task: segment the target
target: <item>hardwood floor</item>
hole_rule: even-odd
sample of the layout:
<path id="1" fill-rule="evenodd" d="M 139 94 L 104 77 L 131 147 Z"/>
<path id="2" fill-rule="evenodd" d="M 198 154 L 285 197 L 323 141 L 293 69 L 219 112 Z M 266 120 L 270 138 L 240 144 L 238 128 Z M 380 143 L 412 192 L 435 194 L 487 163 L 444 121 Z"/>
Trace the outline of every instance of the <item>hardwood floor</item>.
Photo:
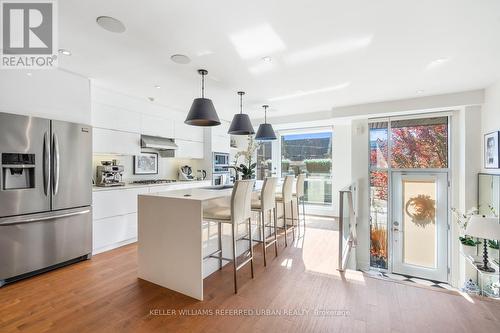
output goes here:
<path id="1" fill-rule="evenodd" d="M 467 298 L 455 293 L 371 278 L 360 272 L 349 271 L 342 275 L 336 271 L 337 239 L 338 234 L 331 220 L 311 218 L 304 238 L 285 249 L 281 241 L 278 258 L 268 260 L 268 267 L 264 269 L 258 246 L 255 279 L 250 279 L 249 266 L 238 273 L 240 289 L 238 295 L 234 295 L 230 265 L 205 280 L 205 301 L 200 302 L 145 281 L 137 279 L 136 246 L 132 245 L 94 256 L 91 260 L 60 269 L 4 287 L 0 289 L 0 332 L 263 332 L 423 332 L 494 332 L 500 330 L 500 302 Z M 255 311 L 265 309 L 283 312 L 259 316 L 246 314 L 235 315 L 229 311 Z M 274 252 L 268 248 L 271 259 Z"/>

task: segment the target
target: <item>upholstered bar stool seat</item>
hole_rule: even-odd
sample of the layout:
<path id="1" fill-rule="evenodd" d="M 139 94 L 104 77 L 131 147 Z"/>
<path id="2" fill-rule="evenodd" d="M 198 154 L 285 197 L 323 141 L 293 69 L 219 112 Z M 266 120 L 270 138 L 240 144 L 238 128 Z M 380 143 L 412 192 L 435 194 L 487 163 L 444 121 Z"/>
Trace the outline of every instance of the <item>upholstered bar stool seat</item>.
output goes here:
<path id="1" fill-rule="evenodd" d="M 252 200 L 251 205 L 252 210 L 260 210 L 262 206 L 260 200 Z"/>
<path id="2" fill-rule="evenodd" d="M 213 207 L 205 210 L 204 211 L 203 216 L 204 214 L 204 219 L 211 220 L 226 220 L 231 223 L 231 209 L 228 207 Z"/>

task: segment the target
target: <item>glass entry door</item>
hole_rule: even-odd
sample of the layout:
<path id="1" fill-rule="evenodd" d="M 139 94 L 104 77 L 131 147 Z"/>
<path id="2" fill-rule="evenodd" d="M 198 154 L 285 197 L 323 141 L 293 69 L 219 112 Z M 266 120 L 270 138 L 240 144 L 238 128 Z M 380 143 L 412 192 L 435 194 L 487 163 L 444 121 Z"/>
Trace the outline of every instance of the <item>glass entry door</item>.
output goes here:
<path id="1" fill-rule="evenodd" d="M 438 281 L 447 281 L 448 213 L 448 187 L 447 172 L 407 172 L 393 171 L 391 180 L 393 192 L 392 201 L 392 222 L 393 272 Z"/>

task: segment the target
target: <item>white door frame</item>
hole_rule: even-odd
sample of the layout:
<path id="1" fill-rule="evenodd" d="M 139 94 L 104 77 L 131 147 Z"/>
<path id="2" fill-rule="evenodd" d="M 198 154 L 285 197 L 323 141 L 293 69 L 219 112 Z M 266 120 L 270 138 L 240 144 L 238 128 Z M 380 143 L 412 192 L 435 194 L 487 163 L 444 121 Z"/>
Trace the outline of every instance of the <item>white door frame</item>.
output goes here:
<path id="1" fill-rule="evenodd" d="M 393 170 L 391 173 L 391 187 L 392 191 L 391 200 L 391 218 L 389 221 L 390 238 L 391 242 L 390 246 L 392 254 L 392 263 L 391 268 L 392 272 L 433 280 L 446 282 L 448 281 L 449 265 L 448 253 L 449 245 L 449 179 L 447 171 L 425 170 Z M 435 269 L 403 263 L 403 237 L 404 229 L 402 219 L 404 212 L 401 202 L 397 202 L 402 199 L 402 188 L 401 183 L 404 178 L 421 179 L 435 179 L 438 185 L 436 203 L 436 217 L 437 235 L 436 239 L 439 244 L 436 245 L 437 253 L 436 261 L 437 265 Z M 395 221 L 399 224 L 395 227 Z"/>

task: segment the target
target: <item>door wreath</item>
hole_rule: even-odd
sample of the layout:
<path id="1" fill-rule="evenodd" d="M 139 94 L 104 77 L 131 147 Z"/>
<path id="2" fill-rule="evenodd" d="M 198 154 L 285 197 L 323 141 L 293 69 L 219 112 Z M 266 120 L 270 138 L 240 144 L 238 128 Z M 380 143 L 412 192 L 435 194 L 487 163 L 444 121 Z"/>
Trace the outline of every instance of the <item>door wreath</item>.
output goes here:
<path id="1" fill-rule="evenodd" d="M 405 210 L 407 215 L 411 218 L 413 223 L 420 227 L 425 228 L 429 223 L 435 224 L 435 212 L 436 214 L 435 200 L 431 199 L 431 197 L 427 195 L 419 195 L 416 197 L 410 198 L 407 202 L 405 206 Z"/>

